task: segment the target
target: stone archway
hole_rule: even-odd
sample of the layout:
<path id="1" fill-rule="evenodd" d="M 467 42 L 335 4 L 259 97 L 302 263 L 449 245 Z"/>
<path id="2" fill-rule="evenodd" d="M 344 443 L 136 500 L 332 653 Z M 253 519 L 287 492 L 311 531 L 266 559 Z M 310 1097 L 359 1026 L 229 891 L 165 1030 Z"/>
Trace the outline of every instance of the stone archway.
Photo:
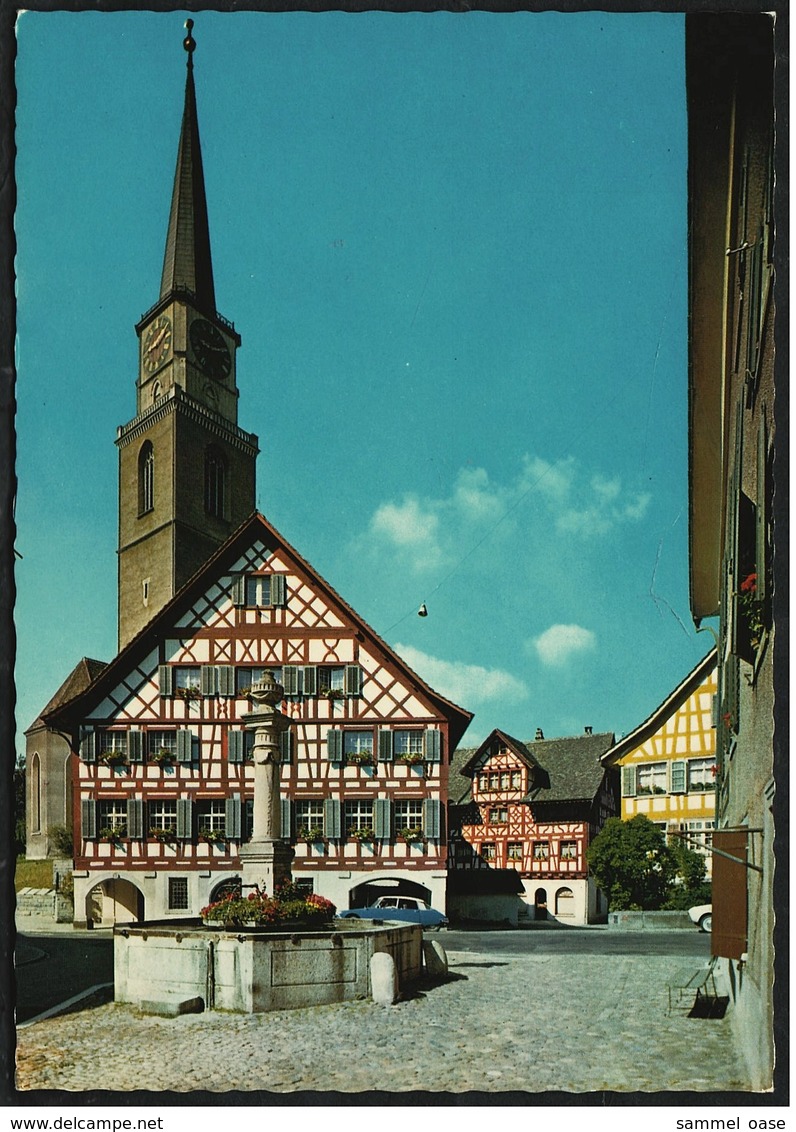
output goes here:
<path id="1" fill-rule="evenodd" d="M 418 883 L 399 877 L 386 877 L 366 881 L 352 888 L 349 893 L 349 908 L 361 908 L 370 907 L 380 896 L 412 896 L 423 900 L 427 903 L 431 903 L 431 891 L 426 887 Z"/>
<path id="2" fill-rule="evenodd" d="M 85 900 L 86 921 L 89 926 L 102 927 L 111 927 L 119 924 L 143 922 L 145 905 L 144 896 L 140 889 L 126 878 L 116 877 L 109 877 L 93 886 L 86 895 Z"/>
<path id="3" fill-rule="evenodd" d="M 547 892 L 545 888 L 538 888 L 535 893 L 534 900 L 534 920 L 541 921 L 548 919 L 547 902 Z"/>

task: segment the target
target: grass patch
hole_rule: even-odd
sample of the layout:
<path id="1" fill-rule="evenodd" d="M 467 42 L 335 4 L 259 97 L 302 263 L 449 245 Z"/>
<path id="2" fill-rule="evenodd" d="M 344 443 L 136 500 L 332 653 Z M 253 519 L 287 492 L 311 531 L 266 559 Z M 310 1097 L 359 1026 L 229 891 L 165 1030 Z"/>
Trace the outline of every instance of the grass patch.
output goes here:
<path id="1" fill-rule="evenodd" d="M 16 862 L 15 877 L 15 892 L 25 887 L 38 888 L 51 888 L 53 880 L 53 870 L 52 861 L 47 859 L 37 860 L 28 860 L 24 857 L 19 857 Z"/>

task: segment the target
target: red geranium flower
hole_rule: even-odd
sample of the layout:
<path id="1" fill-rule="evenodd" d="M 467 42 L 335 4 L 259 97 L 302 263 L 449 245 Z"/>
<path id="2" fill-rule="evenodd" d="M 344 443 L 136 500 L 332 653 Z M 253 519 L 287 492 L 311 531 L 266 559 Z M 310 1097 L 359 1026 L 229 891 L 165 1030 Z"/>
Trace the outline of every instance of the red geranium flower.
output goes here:
<path id="1" fill-rule="evenodd" d="M 741 584 L 741 592 L 746 593 L 756 593 L 756 585 L 757 577 L 756 573 L 750 573 Z"/>

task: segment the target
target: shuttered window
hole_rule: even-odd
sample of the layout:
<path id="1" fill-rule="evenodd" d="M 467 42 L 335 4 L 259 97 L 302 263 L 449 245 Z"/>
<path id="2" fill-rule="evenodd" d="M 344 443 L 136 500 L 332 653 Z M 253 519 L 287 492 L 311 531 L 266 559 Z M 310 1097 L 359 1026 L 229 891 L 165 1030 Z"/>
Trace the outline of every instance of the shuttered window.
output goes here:
<path id="1" fill-rule="evenodd" d="M 379 839 L 389 839 L 391 836 L 392 818 L 391 811 L 392 807 L 390 799 L 384 798 L 376 798 L 373 804 L 373 826 L 375 837 Z"/>
<path id="2" fill-rule="evenodd" d="M 686 764 L 684 760 L 677 760 L 672 762 L 671 767 L 671 776 L 670 791 L 674 794 L 681 794 L 686 792 Z"/>
<path id="3" fill-rule="evenodd" d="M 167 665 L 158 665 L 158 679 L 160 696 L 173 696 L 173 670 L 171 666 Z"/>
<path id="4" fill-rule="evenodd" d="M 339 839 L 341 836 L 341 805 L 339 799 L 325 799 L 323 805 L 323 828 L 324 836 L 328 839 Z"/>
<path id="5" fill-rule="evenodd" d="M 282 670 L 282 682 L 286 696 L 296 696 L 300 694 L 300 670 L 298 666 L 290 665 L 285 665 Z"/>
<path id="6" fill-rule="evenodd" d="M 279 740 L 281 759 L 282 763 L 290 763 L 293 757 L 294 737 L 292 729 L 288 729 L 280 733 Z"/>
<path id="7" fill-rule="evenodd" d="M 185 798 L 178 798 L 176 805 L 176 836 L 181 839 L 187 840 L 192 838 L 193 832 L 193 800 Z"/>
<path id="8" fill-rule="evenodd" d="M 216 695 L 218 689 L 217 678 L 217 672 L 215 666 L 209 665 L 202 665 L 200 675 L 200 691 L 203 696 L 212 696 Z"/>
<path id="9" fill-rule="evenodd" d="M 307 696 L 313 696 L 317 694 L 317 669 L 313 666 L 305 666 L 303 669 L 303 694 Z"/>
<path id="10" fill-rule="evenodd" d="M 362 681 L 362 671 L 359 665 L 345 665 L 345 694 L 349 696 L 357 696 L 361 695 Z"/>
<path id="11" fill-rule="evenodd" d="M 225 833 L 227 837 L 231 839 L 240 839 L 242 835 L 242 807 L 240 795 L 235 795 L 225 799 Z"/>
<path id="12" fill-rule="evenodd" d="M 343 732 L 338 730 L 329 730 L 327 733 L 327 756 L 330 764 L 339 766 L 343 758 Z"/>
<path id="13" fill-rule="evenodd" d="M 293 840 L 291 805 L 291 800 L 287 798 L 280 798 L 280 805 L 281 829 L 280 831 L 281 837 L 286 840 Z"/>
<path id="14" fill-rule="evenodd" d="M 378 733 L 378 758 L 382 761 L 391 761 L 393 758 L 393 732 L 387 729 L 381 729 Z"/>
<path id="15" fill-rule="evenodd" d="M 226 697 L 235 695 L 235 670 L 234 666 L 228 665 L 219 665 L 217 668 L 218 690 L 218 695 Z"/>
<path id="16" fill-rule="evenodd" d="M 193 762 L 193 735 L 191 731 L 187 729 L 179 729 L 176 734 L 176 755 L 178 763 L 187 764 Z"/>
<path id="17" fill-rule="evenodd" d="M 431 728 L 426 730 L 425 735 L 425 758 L 427 762 L 441 762 L 441 733 L 439 729 Z"/>
<path id="18" fill-rule="evenodd" d="M 243 763 L 251 752 L 253 743 L 254 736 L 251 732 L 240 730 L 231 730 L 227 732 L 228 754 L 228 761 L 231 763 Z"/>
<path id="19" fill-rule="evenodd" d="M 144 750 L 143 733 L 138 729 L 131 729 L 128 733 L 128 758 L 131 763 L 140 763 L 144 761 Z"/>
<path id="20" fill-rule="evenodd" d="M 140 798 L 131 798 L 127 800 L 127 824 L 128 838 L 135 839 L 142 839 L 145 835 L 145 818 L 144 801 Z"/>
<path id="21" fill-rule="evenodd" d="M 82 759 L 86 762 L 96 762 L 96 733 L 94 729 L 82 729 L 80 737 L 80 754 Z"/>
<path id="22" fill-rule="evenodd" d="M 621 789 L 623 797 L 632 797 L 636 795 L 636 767 L 632 765 L 622 766 L 622 778 Z"/>
<path id="23" fill-rule="evenodd" d="M 94 839 L 97 835 L 97 808 L 94 799 L 85 799 L 81 801 L 81 834 L 84 839 Z"/>
<path id="24" fill-rule="evenodd" d="M 427 798 L 423 800 L 423 831 L 425 836 L 430 839 L 440 839 L 442 835 L 441 822 L 441 807 L 440 800 L 436 798 Z"/>

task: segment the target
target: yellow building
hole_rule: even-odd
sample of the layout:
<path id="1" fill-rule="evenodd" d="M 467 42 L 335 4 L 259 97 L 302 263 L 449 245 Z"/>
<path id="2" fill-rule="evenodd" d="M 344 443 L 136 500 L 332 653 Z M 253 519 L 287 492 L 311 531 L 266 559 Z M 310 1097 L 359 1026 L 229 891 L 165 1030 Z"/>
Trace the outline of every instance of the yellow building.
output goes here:
<path id="1" fill-rule="evenodd" d="M 626 821 L 641 813 L 670 835 L 684 835 L 688 847 L 706 855 L 708 875 L 712 872 L 710 850 L 715 818 L 716 735 L 715 709 L 717 656 L 715 648 L 696 667 L 658 708 L 638 727 L 620 740 L 601 757 L 605 766 L 621 768 L 621 818 Z"/>

